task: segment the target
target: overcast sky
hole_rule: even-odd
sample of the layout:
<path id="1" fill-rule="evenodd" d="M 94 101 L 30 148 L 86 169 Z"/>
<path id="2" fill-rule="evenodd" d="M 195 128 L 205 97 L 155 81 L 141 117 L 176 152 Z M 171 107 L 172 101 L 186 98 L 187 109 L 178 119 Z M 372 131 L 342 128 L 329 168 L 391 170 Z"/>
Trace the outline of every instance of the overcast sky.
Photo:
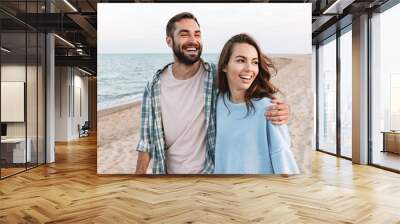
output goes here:
<path id="1" fill-rule="evenodd" d="M 165 42 L 165 27 L 169 19 L 176 14 L 186 11 L 194 14 L 199 21 L 202 34 L 203 53 L 220 53 L 224 44 L 231 36 L 244 32 L 249 34 L 255 38 L 265 53 L 274 54 L 311 54 L 311 3 L 289 3 L 283 4 L 269 3 L 210 3 L 206 4 L 202 3 L 98 3 L 98 53 L 172 53 Z"/>

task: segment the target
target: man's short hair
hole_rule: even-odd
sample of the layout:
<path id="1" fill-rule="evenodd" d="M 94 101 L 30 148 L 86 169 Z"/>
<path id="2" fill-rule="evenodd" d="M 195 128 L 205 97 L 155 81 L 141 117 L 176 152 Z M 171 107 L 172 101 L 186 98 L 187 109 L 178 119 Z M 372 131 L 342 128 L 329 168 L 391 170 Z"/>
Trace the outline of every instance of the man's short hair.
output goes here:
<path id="1" fill-rule="evenodd" d="M 172 37 L 175 30 L 175 23 L 183 19 L 193 19 L 198 25 L 200 28 L 199 22 L 198 24 L 197 18 L 191 13 L 187 12 L 183 12 L 174 16 L 168 21 L 166 29 L 166 34 L 167 36 Z"/>

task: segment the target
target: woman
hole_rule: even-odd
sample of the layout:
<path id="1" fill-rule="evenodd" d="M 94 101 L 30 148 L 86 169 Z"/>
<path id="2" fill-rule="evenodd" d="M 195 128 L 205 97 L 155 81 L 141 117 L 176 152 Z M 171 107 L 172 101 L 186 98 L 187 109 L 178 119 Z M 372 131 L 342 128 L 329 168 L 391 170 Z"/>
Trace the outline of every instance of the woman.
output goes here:
<path id="1" fill-rule="evenodd" d="M 270 83 L 271 74 L 270 70 L 273 66 L 268 58 L 262 54 L 258 45 L 248 34 L 239 34 L 231 38 L 224 46 L 219 59 L 216 84 L 219 91 L 217 103 L 217 126 L 215 160 L 215 174 L 298 174 L 299 170 L 290 147 L 290 141 L 287 126 L 283 125 L 276 126 L 265 119 L 264 113 L 267 106 L 271 104 L 271 98 L 279 90 Z"/>

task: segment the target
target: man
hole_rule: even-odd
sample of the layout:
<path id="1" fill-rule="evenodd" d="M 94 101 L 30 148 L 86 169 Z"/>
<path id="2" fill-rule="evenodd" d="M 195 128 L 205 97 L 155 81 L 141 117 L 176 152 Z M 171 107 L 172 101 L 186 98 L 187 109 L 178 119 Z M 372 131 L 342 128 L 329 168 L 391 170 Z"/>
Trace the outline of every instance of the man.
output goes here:
<path id="1" fill-rule="evenodd" d="M 190 13 L 185 12 L 176 15 L 169 20 L 166 29 L 166 42 L 173 51 L 174 55 L 174 62 L 159 70 L 150 82 L 148 82 L 143 95 L 141 115 L 141 121 L 140 140 L 137 148 L 139 152 L 136 170 L 136 174 L 145 174 L 151 158 L 153 159 L 152 174 L 213 174 L 214 166 L 215 126 L 215 113 L 216 91 L 213 82 L 216 71 L 216 66 L 203 61 L 201 57 L 202 47 L 200 26 L 196 18 Z M 269 109 L 265 116 L 275 124 L 287 124 L 289 113 L 287 105 L 274 99 L 275 106 Z"/>

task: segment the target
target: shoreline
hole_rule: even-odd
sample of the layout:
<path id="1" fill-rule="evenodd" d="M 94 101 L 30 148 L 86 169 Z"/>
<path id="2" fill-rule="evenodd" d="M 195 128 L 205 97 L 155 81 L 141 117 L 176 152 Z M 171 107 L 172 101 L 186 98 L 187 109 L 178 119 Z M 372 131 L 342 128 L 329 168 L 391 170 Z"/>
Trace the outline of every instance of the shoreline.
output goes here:
<path id="1" fill-rule="evenodd" d="M 138 106 L 141 104 L 141 100 L 137 99 L 139 100 L 133 100 L 128 102 L 115 105 L 98 110 L 97 111 L 97 116 L 100 117 L 106 116 L 114 113 L 118 112 L 134 107 Z"/>
<path id="2" fill-rule="evenodd" d="M 100 109 L 97 110 L 97 116 L 100 117 L 105 116 L 121 111 L 134 107 L 141 104 L 141 97 L 138 99 L 131 100 L 126 102 L 113 105 Z M 269 54 L 270 59 L 273 61 L 278 70 L 278 73 L 285 65 L 290 64 L 291 61 L 295 58 L 300 58 L 305 56 L 308 57 L 312 55 L 310 54 Z"/>
<path id="3" fill-rule="evenodd" d="M 274 84 L 281 87 L 281 91 L 285 94 L 285 100 L 290 105 L 293 112 L 289 124 L 289 131 L 291 138 L 291 147 L 299 166 L 301 173 L 309 173 L 311 165 L 311 157 L 309 153 L 313 144 L 312 131 L 314 127 L 314 120 L 312 108 L 314 108 L 314 103 L 312 91 L 312 81 L 310 65 L 311 55 L 301 56 L 296 55 L 289 58 L 285 57 L 279 58 L 272 58 L 276 64 L 278 70 L 278 74 L 274 79 Z M 130 101 L 98 110 L 97 151 L 97 172 L 100 174 L 132 174 L 135 172 L 138 155 L 136 149 L 140 139 L 141 105 L 141 99 L 137 100 L 133 99 Z M 298 88 L 300 83 L 303 88 Z"/>

